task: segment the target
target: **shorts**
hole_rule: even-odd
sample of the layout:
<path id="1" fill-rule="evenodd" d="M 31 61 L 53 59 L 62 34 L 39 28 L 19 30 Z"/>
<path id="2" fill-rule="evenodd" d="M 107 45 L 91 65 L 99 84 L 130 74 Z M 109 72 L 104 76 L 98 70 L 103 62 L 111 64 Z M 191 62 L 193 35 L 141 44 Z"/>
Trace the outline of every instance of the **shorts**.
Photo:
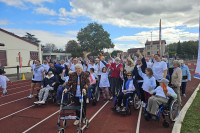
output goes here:
<path id="1" fill-rule="evenodd" d="M 32 80 L 32 83 L 41 83 L 41 81 L 36 81 Z"/>

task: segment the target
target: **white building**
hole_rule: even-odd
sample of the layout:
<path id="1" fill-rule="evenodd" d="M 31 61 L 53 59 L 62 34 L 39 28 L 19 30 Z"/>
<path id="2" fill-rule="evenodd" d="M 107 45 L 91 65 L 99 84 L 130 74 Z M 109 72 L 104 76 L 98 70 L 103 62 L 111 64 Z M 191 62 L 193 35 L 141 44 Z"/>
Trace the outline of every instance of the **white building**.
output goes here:
<path id="1" fill-rule="evenodd" d="M 150 55 L 155 54 L 159 53 L 159 41 L 149 41 L 147 40 L 145 44 L 145 48 L 146 56 L 152 56 Z M 163 56 L 165 55 L 165 49 L 166 41 L 165 40 L 161 40 L 161 48 L 160 55 Z"/>
<path id="2" fill-rule="evenodd" d="M 22 65 L 23 66 L 27 66 L 29 59 L 34 59 L 32 60 L 40 59 L 40 60 L 42 59 L 41 46 L 39 45 L 26 40 L 16 35 L 5 30 L 0 28 L 0 67 L 5 67 L 5 70 L 7 74 L 12 74 L 17 73 L 17 69 L 15 68 L 7 68 L 10 67 L 17 67 L 15 66 L 19 65 L 19 52 L 21 53 Z M 20 73 L 22 73 L 31 72 L 31 68 L 29 67 L 23 67 L 20 69 Z"/>

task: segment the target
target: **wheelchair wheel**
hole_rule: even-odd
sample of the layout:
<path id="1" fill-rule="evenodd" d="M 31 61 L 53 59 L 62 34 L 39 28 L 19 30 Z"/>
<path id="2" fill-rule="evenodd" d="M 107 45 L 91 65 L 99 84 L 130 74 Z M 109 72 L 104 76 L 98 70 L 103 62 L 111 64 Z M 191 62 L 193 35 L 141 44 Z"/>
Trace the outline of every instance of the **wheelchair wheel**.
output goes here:
<path id="1" fill-rule="evenodd" d="M 77 133 L 82 133 L 82 129 L 77 129 Z"/>
<path id="2" fill-rule="evenodd" d="M 57 132 L 60 133 L 65 133 L 65 132 L 64 128 L 62 128 Z"/>
<path id="3" fill-rule="evenodd" d="M 128 106 L 127 109 L 127 115 L 131 115 L 132 114 L 131 107 L 132 106 Z"/>
<path id="4" fill-rule="evenodd" d="M 175 100 L 173 100 L 170 106 L 169 115 L 170 120 L 173 122 L 177 120 L 179 116 L 180 110 L 180 106 L 177 99 Z"/>
<path id="5" fill-rule="evenodd" d="M 96 86 L 95 89 L 95 98 L 97 102 L 99 101 L 100 97 L 100 90 L 98 86 Z"/>
<path id="6" fill-rule="evenodd" d="M 169 126 L 169 122 L 167 122 L 166 119 L 163 123 L 163 127 L 168 128 Z"/>
<path id="7" fill-rule="evenodd" d="M 135 110 L 138 110 L 140 107 L 140 101 L 136 94 L 137 93 L 134 93 L 133 100 L 133 106 Z"/>
<path id="8" fill-rule="evenodd" d="M 84 124 L 86 124 L 86 128 L 90 127 L 89 126 L 89 121 L 90 120 L 86 119 L 86 123 Z"/>
<path id="9" fill-rule="evenodd" d="M 66 128 L 67 126 L 67 120 L 63 120 L 63 127 Z"/>

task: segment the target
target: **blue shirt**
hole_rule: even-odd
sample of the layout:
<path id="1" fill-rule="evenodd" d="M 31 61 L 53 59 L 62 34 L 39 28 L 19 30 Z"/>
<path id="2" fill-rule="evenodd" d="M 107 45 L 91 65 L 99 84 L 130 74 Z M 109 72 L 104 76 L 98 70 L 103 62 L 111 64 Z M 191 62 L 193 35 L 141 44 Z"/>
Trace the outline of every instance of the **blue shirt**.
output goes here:
<path id="1" fill-rule="evenodd" d="M 189 78 L 181 81 L 183 82 L 187 82 L 189 79 L 191 82 L 191 76 L 188 66 L 187 66 L 184 64 L 180 66 L 180 67 L 182 71 L 182 76 L 187 76 Z"/>
<path id="2" fill-rule="evenodd" d="M 80 83 L 80 78 L 78 74 L 78 79 L 79 80 L 76 82 L 80 84 L 77 84 L 76 94 L 76 98 L 77 97 L 81 96 L 81 92 Z"/>

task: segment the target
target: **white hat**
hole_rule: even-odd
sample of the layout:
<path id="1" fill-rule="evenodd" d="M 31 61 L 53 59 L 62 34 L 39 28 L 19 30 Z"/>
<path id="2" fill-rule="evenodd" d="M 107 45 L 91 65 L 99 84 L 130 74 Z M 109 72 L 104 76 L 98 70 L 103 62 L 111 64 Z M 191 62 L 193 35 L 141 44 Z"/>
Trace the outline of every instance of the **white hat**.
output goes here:
<path id="1" fill-rule="evenodd" d="M 164 83 L 168 84 L 169 82 L 169 80 L 165 78 L 160 79 L 162 80 L 158 80 L 158 82 L 163 83 Z"/>

